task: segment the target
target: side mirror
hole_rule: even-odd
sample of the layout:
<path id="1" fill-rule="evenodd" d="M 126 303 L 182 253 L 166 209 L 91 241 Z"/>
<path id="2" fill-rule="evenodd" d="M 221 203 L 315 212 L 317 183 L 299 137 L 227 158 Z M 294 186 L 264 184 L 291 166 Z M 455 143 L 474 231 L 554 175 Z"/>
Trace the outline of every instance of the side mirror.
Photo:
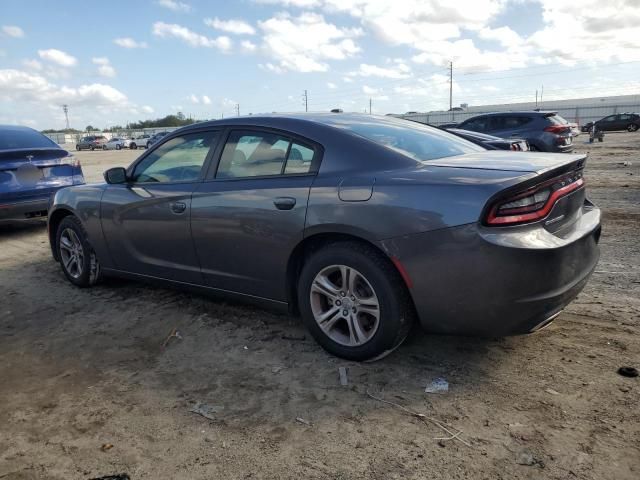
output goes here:
<path id="1" fill-rule="evenodd" d="M 104 172 L 104 176 L 105 180 L 108 184 L 122 184 L 127 182 L 126 168 L 120 167 L 115 167 L 108 170 Z"/>

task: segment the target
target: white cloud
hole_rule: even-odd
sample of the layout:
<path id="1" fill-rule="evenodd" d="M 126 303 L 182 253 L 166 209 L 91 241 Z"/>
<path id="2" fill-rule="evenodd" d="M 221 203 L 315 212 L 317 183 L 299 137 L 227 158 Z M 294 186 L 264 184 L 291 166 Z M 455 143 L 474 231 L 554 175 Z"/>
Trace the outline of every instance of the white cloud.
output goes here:
<path id="1" fill-rule="evenodd" d="M 337 85 L 335 83 L 331 82 L 327 82 L 327 87 L 330 89 L 336 89 L 337 87 Z"/>
<path id="2" fill-rule="evenodd" d="M 141 107 L 141 111 L 145 113 L 149 114 L 154 112 L 154 110 L 151 106 L 145 105 Z"/>
<path id="3" fill-rule="evenodd" d="M 128 49 L 143 48 L 147 48 L 148 46 L 146 42 L 139 42 L 129 37 L 122 37 L 116 38 L 113 42 L 117 45 Z"/>
<path id="4" fill-rule="evenodd" d="M 213 18 L 207 18 L 203 21 L 207 26 L 233 34 L 241 35 L 240 34 L 254 35 L 256 32 L 253 26 L 243 20 L 235 19 L 225 20 L 221 20 L 217 17 Z"/>
<path id="5" fill-rule="evenodd" d="M 48 49 L 46 50 L 38 50 L 38 54 L 41 59 L 57 64 L 64 67 L 69 67 L 73 66 L 77 64 L 77 59 L 67 53 L 60 50 L 54 49 Z"/>
<path id="6" fill-rule="evenodd" d="M 124 106 L 128 103 L 127 98 L 123 93 L 109 85 L 97 83 L 82 85 L 78 87 L 59 86 L 50 82 L 43 76 L 13 69 L 0 70 L 0 99 L 12 101 L 20 100 L 40 105 L 52 105 L 57 107 L 64 103 L 72 105 L 109 106 Z"/>
<path id="7" fill-rule="evenodd" d="M 116 77 L 116 72 L 112 65 L 107 57 L 92 57 L 92 63 L 98 65 L 98 75 L 105 77 Z"/>
<path id="8" fill-rule="evenodd" d="M 360 64 L 358 71 L 352 72 L 348 75 L 352 76 L 371 77 L 376 77 L 396 79 L 401 79 L 410 77 L 411 68 L 403 62 L 398 62 L 388 68 L 374 65 L 364 64 Z"/>
<path id="9" fill-rule="evenodd" d="M 209 96 L 205 95 L 199 96 L 195 94 L 191 94 L 186 97 L 187 100 L 193 104 L 198 105 L 200 104 L 205 105 L 210 105 L 212 102 Z"/>
<path id="10" fill-rule="evenodd" d="M 500 43 L 503 47 L 512 48 L 521 44 L 523 40 L 519 34 L 518 34 L 508 26 L 504 26 L 497 28 L 490 28 L 486 27 L 481 29 L 478 33 L 479 37 L 486 40 L 494 40 Z"/>
<path id="11" fill-rule="evenodd" d="M 584 61 L 592 62 L 630 61 L 639 60 L 638 38 L 640 34 L 640 10 L 636 1 L 612 0 L 605 2 L 594 0 L 583 0 L 579 9 L 570 8 L 572 5 L 546 0 L 539 0 L 542 4 L 545 27 L 527 38 L 528 44 L 541 51 L 543 56 L 550 61 L 563 63 L 570 65 Z"/>
<path id="12" fill-rule="evenodd" d="M 264 21 L 258 22 L 260 29 L 264 32 L 262 50 L 277 61 L 277 69 L 284 71 L 289 70 L 301 72 L 309 72 L 326 71 L 330 68 L 326 61 L 331 60 L 343 60 L 356 54 L 361 50 L 352 39 L 363 34 L 360 28 L 340 28 L 333 24 L 326 22 L 323 16 L 313 13 L 303 13 L 297 17 L 283 13 Z M 267 64 L 267 68 L 276 71 Z"/>
<path id="13" fill-rule="evenodd" d="M 24 32 L 21 27 L 10 25 L 3 25 L 2 28 L 2 32 L 7 36 L 15 38 L 22 38 L 25 36 Z"/>
<path id="14" fill-rule="evenodd" d="M 187 12 L 191 11 L 191 6 L 188 4 L 180 1 L 174 0 L 158 0 L 158 4 L 161 6 L 177 12 Z"/>
<path id="15" fill-rule="evenodd" d="M 274 64 L 268 62 L 264 64 L 261 63 L 257 65 L 262 69 L 268 71 L 279 74 L 285 73 L 286 69 Z"/>
<path id="16" fill-rule="evenodd" d="M 23 65 L 28 68 L 34 70 L 42 70 L 43 66 L 42 63 L 37 60 L 33 59 L 24 59 L 22 62 Z"/>
<path id="17" fill-rule="evenodd" d="M 223 52 L 227 52 L 231 49 L 232 43 L 228 36 L 220 36 L 213 39 L 197 33 L 183 26 L 176 24 L 169 24 L 162 22 L 157 22 L 153 24 L 153 34 L 162 38 L 176 38 L 181 40 L 193 47 L 216 48 Z"/>
<path id="18" fill-rule="evenodd" d="M 247 53 L 251 53 L 255 51 L 256 51 L 257 47 L 254 43 L 248 40 L 243 40 L 240 45 L 243 52 Z"/>
<path id="19" fill-rule="evenodd" d="M 255 0 L 256 3 L 265 4 L 276 4 L 288 7 L 292 7 L 309 8 L 316 7 L 322 4 L 322 2 L 318 0 Z"/>
<path id="20" fill-rule="evenodd" d="M 380 90 L 375 88 L 364 85 L 362 88 L 363 93 L 367 95 L 374 95 L 380 93 Z"/>

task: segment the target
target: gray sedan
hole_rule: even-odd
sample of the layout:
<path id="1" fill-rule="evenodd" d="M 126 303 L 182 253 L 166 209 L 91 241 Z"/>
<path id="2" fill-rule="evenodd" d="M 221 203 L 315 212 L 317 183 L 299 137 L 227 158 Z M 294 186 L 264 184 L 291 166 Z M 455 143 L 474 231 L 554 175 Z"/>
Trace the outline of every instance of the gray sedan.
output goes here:
<path id="1" fill-rule="evenodd" d="M 57 192 L 48 216 L 52 252 L 68 280 L 79 287 L 89 287 L 107 275 L 154 281 L 273 306 L 298 313 L 315 339 L 329 352 L 350 360 L 376 359 L 392 351 L 405 339 L 414 320 L 428 331 L 450 334 L 502 335 L 533 332 L 549 323 L 584 287 L 599 258 L 600 211 L 586 198 L 583 176 L 585 155 L 489 151 L 446 132 L 428 126 L 389 117 L 337 113 L 240 117 L 192 125 L 170 133 L 128 167 L 105 171 L 106 183 L 71 187 Z"/>

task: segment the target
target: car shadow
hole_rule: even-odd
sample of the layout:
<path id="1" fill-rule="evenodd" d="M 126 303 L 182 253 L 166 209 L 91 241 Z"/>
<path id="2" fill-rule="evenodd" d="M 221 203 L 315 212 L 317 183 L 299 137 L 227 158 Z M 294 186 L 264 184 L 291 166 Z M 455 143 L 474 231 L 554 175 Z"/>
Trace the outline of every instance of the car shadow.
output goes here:
<path id="1" fill-rule="evenodd" d="M 47 224 L 45 219 L 33 219 L 35 220 L 7 221 L 0 222 L 0 239 L 5 238 L 9 238 L 12 236 L 18 236 L 31 233 L 39 230 L 46 229 Z"/>

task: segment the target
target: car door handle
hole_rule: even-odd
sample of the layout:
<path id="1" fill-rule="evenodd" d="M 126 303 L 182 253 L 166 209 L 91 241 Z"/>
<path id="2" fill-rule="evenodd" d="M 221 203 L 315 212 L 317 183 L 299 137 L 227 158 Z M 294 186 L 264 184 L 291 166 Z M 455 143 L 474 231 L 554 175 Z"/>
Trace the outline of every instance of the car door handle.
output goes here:
<path id="1" fill-rule="evenodd" d="M 185 212 L 186 208 L 186 204 L 183 202 L 174 202 L 170 204 L 170 208 L 173 213 L 177 214 L 181 214 Z"/>
<path id="2" fill-rule="evenodd" d="M 273 202 L 276 207 L 277 208 L 281 210 L 290 210 L 294 207 L 296 203 L 296 199 L 292 197 L 277 197 Z"/>

